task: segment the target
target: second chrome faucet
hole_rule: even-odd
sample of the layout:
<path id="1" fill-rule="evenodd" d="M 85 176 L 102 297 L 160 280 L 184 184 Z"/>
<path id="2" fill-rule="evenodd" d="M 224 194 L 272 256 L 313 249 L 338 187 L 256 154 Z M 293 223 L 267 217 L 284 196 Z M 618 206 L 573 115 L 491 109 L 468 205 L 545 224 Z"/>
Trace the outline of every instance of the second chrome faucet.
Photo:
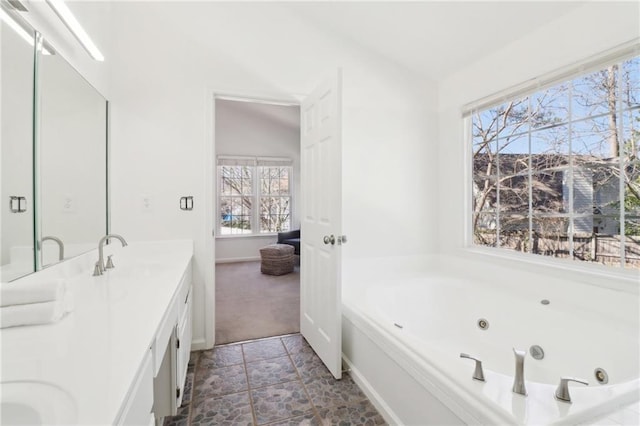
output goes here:
<path id="1" fill-rule="evenodd" d="M 117 234 L 108 234 L 101 238 L 98 244 L 99 258 L 96 264 L 93 275 L 98 276 L 103 274 L 106 268 L 113 268 L 113 263 L 110 261 L 105 267 L 103 249 L 105 243 L 108 239 L 113 238 L 118 239 L 121 243 L 123 247 L 128 245 L 125 239 L 121 236 Z"/>

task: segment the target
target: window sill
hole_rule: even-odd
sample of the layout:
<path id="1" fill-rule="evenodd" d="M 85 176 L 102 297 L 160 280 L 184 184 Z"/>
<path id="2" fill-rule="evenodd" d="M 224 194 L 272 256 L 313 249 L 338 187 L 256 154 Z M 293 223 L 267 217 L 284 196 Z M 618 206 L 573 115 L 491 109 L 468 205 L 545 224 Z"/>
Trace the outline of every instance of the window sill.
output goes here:
<path id="1" fill-rule="evenodd" d="M 556 276 L 571 274 L 571 279 L 599 287 L 636 294 L 640 294 L 640 271 L 633 269 L 615 268 L 598 264 L 588 263 L 582 263 L 568 259 L 558 259 L 524 253 L 513 252 L 485 247 L 467 246 L 464 251 L 470 255 L 489 258 L 494 261 L 503 262 L 507 266 L 516 267 L 523 264 L 540 271 L 546 271 L 541 273 Z"/>
<path id="2" fill-rule="evenodd" d="M 218 240 L 218 239 L 222 240 L 231 239 L 256 239 L 272 237 L 277 237 L 278 233 L 265 233 L 263 234 L 248 234 L 226 235 L 216 235 L 215 239 Z"/>

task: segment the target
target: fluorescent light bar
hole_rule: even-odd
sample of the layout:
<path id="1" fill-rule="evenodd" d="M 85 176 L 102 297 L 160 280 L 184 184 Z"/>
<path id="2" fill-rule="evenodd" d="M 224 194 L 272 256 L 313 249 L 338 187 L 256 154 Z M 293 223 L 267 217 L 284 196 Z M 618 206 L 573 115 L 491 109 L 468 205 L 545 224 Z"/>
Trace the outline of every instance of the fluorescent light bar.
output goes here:
<path id="1" fill-rule="evenodd" d="M 15 21 L 4 9 L 0 8 L 0 19 L 6 23 L 11 28 L 23 39 L 32 46 L 34 46 L 34 36 L 29 34 L 26 30 Z"/>
<path id="2" fill-rule="evenodd" d="M 104 57 L 72 13 L 63 0 L 45 0 L 72 33 L 92 58 L 98 61 L 104 61 Z"/>
<path id="3" fill-rule="evenodd" d="M 26 6 L 24 5 L 22 0 L 7 0 L 10 5 L 16 10 L 22 12 L 28 12 L 28 10 Z"/>
<path id="4" fill-rule="evenodd" d="M 0 8 L 0 20 L 4 22 L 17 33 L 19 37 L 25 40 L 32 48 L 35 44 L 35 36 L 29 33 L 26 28 L 13 18 L 4 8 Z M 49 45 L 42 45 L 42 53 L 45 55 L 52 55 L 54 51 Z"/>

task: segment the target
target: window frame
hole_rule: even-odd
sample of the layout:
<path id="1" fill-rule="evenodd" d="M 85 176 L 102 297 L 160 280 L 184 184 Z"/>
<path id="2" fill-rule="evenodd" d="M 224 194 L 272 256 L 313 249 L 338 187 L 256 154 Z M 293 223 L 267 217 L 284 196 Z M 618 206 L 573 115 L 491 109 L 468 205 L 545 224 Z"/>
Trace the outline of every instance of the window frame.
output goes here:
<path id="1" fill-rule="evenodd" d="M 621 64 L 625 61 L 640 57 L 640 46 L 635 44 L 615 53 L 608 52 L 595 59 L 591 58 L 588 66 L 584 64 L 572 65 L 564 69 L 511 88 L 466 105 L 462 109 L 463 138 L 465 145 L 464 177 L 465 181 L 464 202 L 464 247 L 467 252 L 488 255 L 495 258 L 509 259 L 566 270 L 579 271 L 620 278 L 637 277 L 638 268 L 625 267 L 624 243 L 619 257 L 620 263 L 613 265 L 602 265 L 592 262 L 573 261 L 573 255 L 565 259 L 551 256 L 535 255 L 530 251 L 520 252 L 501 247 L 498 243 L 494 246 L 485 246 L 474 242 L 474 157 L 473 114 L 477 111 L 484 112 L 510 101 L 535 96 L 550 87 L 572 82 L 575 79 L 614 64 Z M 573 212 L 573 187 L 576 183 L 572 181 L 569 200 L 571 207 L 570 212 L 553 214 L 554 217 L 566 216 L 572 220 L 585 215 L 593 215 L 589 213 Z M 616 111 L 620 118 L 628 112 L 638 110 L 640 107 L 623 106 L 624 101 L 618 93 Z M 594 113 L 596 114 L 576 118 L 570 117 L 567 121 L 562 123 L 570 128 L 572 124 L 607 115 L 606 113 Z M 532 233 L 531 222 L 536 216 L 531 209 L 531 194 L 529 191 L 527 218 L 529 222 L 528 234 Z M 620 233 L 624 236 L 625 209 L 621 204 L 619 219 Z M 530 134 L 556 124 L 518 132 L 527 136 L 531 144 Z M 531 167 L 531 146 L 529 152 L 529 164 L 526 174 L 530 180 L 535 171 Z M 570 158 L 571 176 L 578 165 L 574 164 L 573 153 Z M 620 187 L 620 204 L 624 203 L 624 183 Z M 617 130 L 624 134 L 624 128 L 621 119 Z M 621 167 L 623 156 L 619 155 Z M 574 244 L 571 244 L 571 253 L 573 253 Z M 622 67 L 619 67 L 618 73 L 622 73 Z"/>
<path id="2" fill-rule="evenodd" d="M 216 187 L 215 198 L 216 218 L 215 237 L 221 239 L 248 238 L 273 237 L 277 235 L 279 231 L 265 232 L 260 232 L 260 201 L 263 196 L 261 192 L 261 184 L 260 169 L 263 167 L 285 167 L 289 169 L 289 191 L 288 195 L 280 195 L 277 197 L 287 197 L 290 199 L 289 210 L 289 228 L 292 230 L 295 222 L 295 195 L 294 186 L 295 178 L 292 158 L 275 157 L 233 156 L 217 156 L 216 173 Z M 222 167 L 235 165 L 240 166 L 250 167 L 252 175 L 252 194 L 250 195 L 252 202 L 252 209 L 250 217 L 251 232 L 232 234 L 222 234 L 221 199 L 225 197 L 221 190 L 222 182 Z M 243 196 L 232 196 L 240 199 Z"/>

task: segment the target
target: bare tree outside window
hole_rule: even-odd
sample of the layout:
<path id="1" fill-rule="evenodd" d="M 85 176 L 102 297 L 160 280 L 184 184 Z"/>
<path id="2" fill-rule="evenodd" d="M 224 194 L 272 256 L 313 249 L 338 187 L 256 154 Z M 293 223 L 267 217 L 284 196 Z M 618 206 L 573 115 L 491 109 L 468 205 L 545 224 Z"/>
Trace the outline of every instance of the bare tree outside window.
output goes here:
<path id="1" fill-rule="evenodd" d="M 577 260 L 640 268 L 640 163 L 638 154 L 640 118 L 640 59 L 636 57 L 498 106 L 474 113 L 472 119 L 473 177 L 473 231 L 475 244 L 547 256 L 573 258 Z"/>
<path id="2" fill-rule="evenodd" d="M 292 201 L 291 192 L 292 166 L 279 166 L 220 165 L 219 170 L 219 183 L 220 231 L 221 235 L 244 235 L 262 233 L 271 233 L 287 231 L 291 229 L 291 207 Z"/>
<path id="3" fill-rule="evenodd" d="M 247 234 L 252 232 L 253 194 L 253 168 L 248 166 L 220 166 L 221 185 L 220 192 L 221 235 Z"/>
<path id="4" fill-rule="evenodd" d="M 260 167 L 260 232 L 284 232 L 290 230 L 291 216 L 290 176 L 291 168 L 289 167 L 275 166 L 277 167 Z"/>

